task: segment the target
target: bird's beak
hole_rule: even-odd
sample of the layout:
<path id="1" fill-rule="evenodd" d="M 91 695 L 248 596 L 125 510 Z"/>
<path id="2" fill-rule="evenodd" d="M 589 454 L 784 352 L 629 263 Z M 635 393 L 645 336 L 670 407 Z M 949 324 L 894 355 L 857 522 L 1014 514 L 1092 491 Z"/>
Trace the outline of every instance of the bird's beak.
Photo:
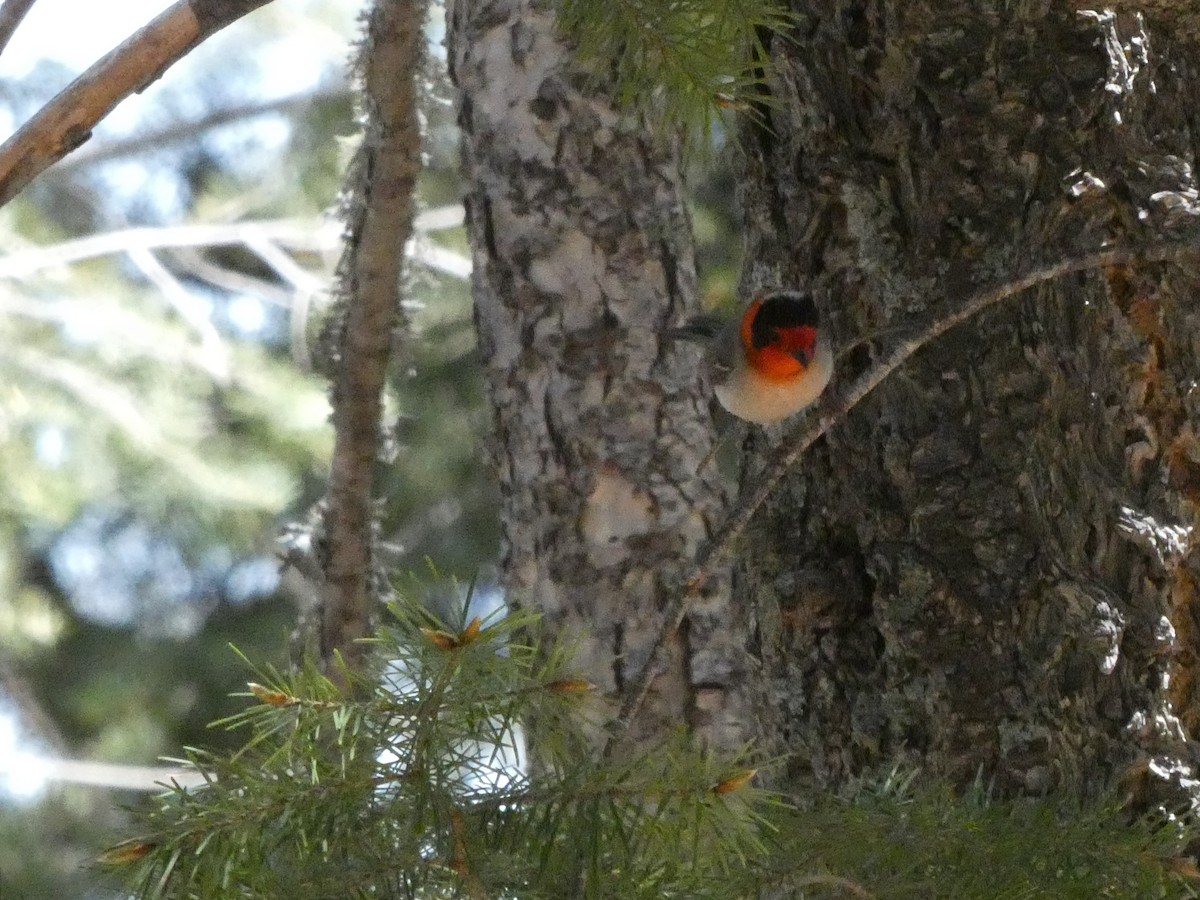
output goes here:
<path id="1" fill-rule="evenodd" d="M 796 360 L 802 363 L 806 368 L 810 366 L 815 356 L 815 348 L 803 348 L 793 351 L 791 354 Z"/>

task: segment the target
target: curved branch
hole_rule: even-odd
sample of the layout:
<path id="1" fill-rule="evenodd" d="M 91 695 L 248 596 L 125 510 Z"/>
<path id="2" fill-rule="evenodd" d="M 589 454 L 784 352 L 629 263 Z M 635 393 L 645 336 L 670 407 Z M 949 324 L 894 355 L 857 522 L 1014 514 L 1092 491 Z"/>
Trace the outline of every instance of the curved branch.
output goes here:
<path id="1" fill-rule="evenodd" d="M 93 129 L 122 99 L 145 89 L 198 44 L 237 19 L 271 0 L 180 0 L 81 74 L 0 147 L 0 207 L 12 199 L 41 172 L 89 139 Z"/>
<path id="2" fill-rule="evenodd" d="M 94 234 L 51 245 L 19 250 L 0 258 L 0 279 L 22 279 L 38 271 L 111 254 L 126 254 L 138 249 L 153 250 L 241 245 L 257 255 L 284 280 L 301 289 L 316 292 L 324 283 L 293 264 L 287 266 L 276 252 L 261 253 L 268 246 L 281 245 L 293 250 L 315 253 L 330 253 L 342 247 L 341 226 L 336 222 L 297 218 L 130 228 Z M 433 270 L 461 279 L 469 278 L 471 262 L 468 257 L 424 240 L 414 240 L 406 246 L 407 257 Z M 416 216 L 412 229 L 419 233 L 461 225 L 462 209 L 452 210 L 442 208 L 425 211 Z"/>
<path id="3" fill-rule="evenodd" d="M 667 642 L 680 626 L 690 606 L 764 502 L 813 443 L 844 418 L 862 400 L 924 346 L 992 306 L 1040 284 L 1083 272 L 1138 263 L 1176 261 L 1199 250 L 1195 240 L 1136 249 L 1111 249 L 1041 267 L 996 286 L 977 290 L 958 308 L 922 324 L 915 324 L 909 337 L 903 339 L 839 395 L 824 403 L 821 415 L 805 418 L 795 434 L 776 451 L 760 484 L 736 504 L 711 540 L 701 549 L 686 576 L 683 590 L 667 607 L 661 629 L 647 663 L 632 684 L 611 727 L 606 753 L 640 710 Z"/>

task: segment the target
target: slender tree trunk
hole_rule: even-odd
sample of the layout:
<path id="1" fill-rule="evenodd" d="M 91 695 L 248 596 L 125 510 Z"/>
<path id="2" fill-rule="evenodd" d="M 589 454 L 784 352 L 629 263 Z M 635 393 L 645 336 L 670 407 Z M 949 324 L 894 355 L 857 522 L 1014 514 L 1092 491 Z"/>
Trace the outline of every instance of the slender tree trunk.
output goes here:
<path id="1" fill-rule="evenodd" d="M 1003 790 L 1091 793 L 1183 735 L 1175 713 L 1194 691 L 1194 556 L 1188 548 L 1198 459 L 1194 430 L 1196 317 L 1187 306 L 1195 278 L 1177 267 L 1147 266 L 1068 278 L 993 310 L 923 351 L 819 443 L 759 520 L 737 583 L 740 595 L 754 600 L 778 713 L 765 727 L 775 746 L 795 752 L 794 784 L 830 785 L 882 771 L 899 758 L 965 783 L 981 773 Z M 774 281 L 807 287 L 825 300 L 841 345 L 924 315 L 951 308 L 973 287 L 1115 242 L 1137 244 L 1190 226 L 1198 211 L 1191 167 L 1198 81 L 1189 59 L 1135 18 L 1080 14 L 1054 3 L 1000 11 L 984 3 L 878 2 L 793 3 L 800 17 L 795 40 L 774 42 L 779 70 L 763 127 L 749 125 L 744 199 L 752 286 Z M 862 348 L 842 358 L 839 380 L 870 362 Z"/>
<path id="2" fill-rule="evenodd" d="M 697 378 L 695 356 L 660 341 L 659 332 L 695 311 L 695 280 L 690 231 L 676 153 L 621 116 L 603 94 L 587 90 L 556 28 L 552 4 L 522 0 L 457 0 L 450 21 L 452 75 L 459 89 L 477 323 L 494 423 L 493 458 L 503 496 L 503 575 L 510 602 L 542 611 L 551 633 L 578 641 L 580 666 L 605 693 L 619 696 L 645 664 L 657 634 L 661 608 L 722 507 L 720 483 L 712 467 L 700 470 L 714 437 L 706 399 Z M 728 578 L 718 579 L 678 633 L 633 734 L 645 738 L 687 723 L 710 745 L 724 750 L 740 745 L 747 733 L 744 627 L 728 607 Z"/>
<path id="3" fill-rule="evenodd" d="M 423 27 L 428 12 L 425 0 L 376 0 L 367 16 L 360 63 L 367 117 L 363 142 L 351 166 L 346 185 L 346 246 L 340 263 L 336 305 L 323 337 L 323 355 L 330 370 L 335 442 L 324 508 L 324 535 L 320 555 L 323 578 L 320 642 L 320 659 L 336 683 L 345 680 L 334 658 L 340 656 L 350 669 L 360 668 L 368 652 L 363 640 L 371 635 L 382 592 L 374 551 L 376 523 L 374 510 L 375 472 L 380 450 L 383 391 L 391 358 L 394 332 L 403 323 L 400 295 L 405 246 L 412 232 L 415 189 L 421 166 L 421 141 L 416 82 L 425 54 Z"/>

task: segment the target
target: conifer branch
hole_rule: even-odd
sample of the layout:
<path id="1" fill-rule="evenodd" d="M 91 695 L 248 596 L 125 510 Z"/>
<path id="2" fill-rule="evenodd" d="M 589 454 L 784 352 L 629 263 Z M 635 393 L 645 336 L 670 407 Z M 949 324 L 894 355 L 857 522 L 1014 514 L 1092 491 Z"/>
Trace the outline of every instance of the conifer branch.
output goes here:
<path id="1" fill-rule="evenodd" d="M 109 866 L 130 868 L 143 896 L 226 896 L 231 882 L 258 896 L 375 896 L 558 896 L 582 858 L 595 865 L 585 868 L 583 894 L 727 898 L 742 895 L 725 885 L 730 870 L 766 855 L 768 796 L 752 784 L 754 770 L 730 768 L 693 745 L 682 732 L 643 758 L 604 763 L 583 750 L 590 744 L 585 683 L 571 675 L 569 647 L 528 641 L 537 617 L 521 610 L 491 621 L 441 621 L 414 601 L 391 606 L 394 622 L 381 628 L 372 648 L 401 677 L 376 683 L 351 672 L 349 679 L 372 687 L 348 701 L 313 665 L 285 677 L 270 665 L 256 669 L 248 706 L 213 726 L 250 731 L 242 748 L 230 755 L 188 750 L 187 763 L 203 780 L 203 790 L 175 784 L 146 815 L 147 833 L 113 848 L 101 858 Z M 528 750 L 519 733 L 530 722 Z"/>
<path id="2" fill-rule="evenodd" d="M 189 774 L 203 782 L 199 790 L 177 782 L 144 814 L 140 836 L 112 847 L 99 861 L 127 874 L 138 897 L 226 897 L 234 884 L 244 896 L 670 896 L 714 900 L 796 893 L 841 897 L 950 896 L 971 900 L 995 897 L 998 884 L 1015 896 L 1176 896 L 1164 887 L 1195 882 L 1197 872 L 1181 854 L 1194 843 L 1195 827 L 1177 819 L 1128 821 L 1107 804 L 1061 808 L 1050 802 L 995 802 L 982 794 L 963 799 L 945 783 L 914 788 L 912 776 L 894 773 L 878 784 L 862 784 L 854 796 L 817 797 L 802 810 L 789 808 L 753 785 L 754 771 L 723 764 L 680 732 L 634 759 L 600 760 L 583 749 L 591 745 L 590 717 L 578 691 L 547 688 L 574 686 L 569 647 L 529 641 L 537 616 L 521 610 L 490 622 L 441 621 L 415 601 L 392 606 L 394 624 L 382 627 L 373 644 L 401 680 L 385 679 L 351 702 L 311 666 L 286 677 L 269 665 L 257 670 L 250 706 L 213 726 L 249 730 L 243 747 L 227 755 L 188 750 Z M 533 722 L 528 753 L 506 754 L 518 741 L 514 728 Z"/>
<path id="3" fill-rule="evenodd" d="M 908 337 L 900 339 L 892 349 L 841 393 L 835 393 L 822 403 L 821 415 L 806 418 L 795 433 L 774 453 L 759 484 L 735 505 L 710 541 L 702 547 L 686 575 L 682 591 L 668 605 L 658 637 L 645 666 L 633 682 L 611 727 L 604 753 L 610 752 L 643 704 L 666 644 L 682 623 L 690 605 L 727 556 L 733 544 L 778 485 L 814 442 L 840 421 L 869 394 L 927 344 L 993 306 L 1041 284 L 1071 275 L 1110 267 L 1179 260 L 1198 251 L 1195 239 L 1142 248 L 1119 248 L 1106 250 L 1036 268 L 1025 274 L 988 288 L 975 291 L 958 308 L 939 314 L 924 324 L 914 323 Z"/>
<path id="4" fill-rule="evenodd" d="M 7 203 L 42 171 L 90 139 L 93 128 L 125 98 L 146 88 L 202 41 L 270 0 L 180 0 L 81 74 L 0 147 L 0 207 Z"/>

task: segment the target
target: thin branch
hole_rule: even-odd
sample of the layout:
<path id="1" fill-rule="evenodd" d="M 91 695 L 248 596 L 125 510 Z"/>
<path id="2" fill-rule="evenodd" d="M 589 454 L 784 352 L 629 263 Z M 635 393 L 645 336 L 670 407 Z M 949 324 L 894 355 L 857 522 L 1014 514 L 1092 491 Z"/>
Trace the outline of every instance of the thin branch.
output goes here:
<path id="1" fill-rule="evenodd" d="M 416 89 L 424 46 L 425 0 L 376 0 L 369 12 L 362 53 L 363 83 L 368 115 L 365 137 L 352 170 L 346 249 L 340 268 L 343 317 L 337 334 L 332 389 L 335 440 L 325 507 L 324 587 L 320 639 L 321 656 L 330 677 L 345 681 L 334 661 L 339 655 L 351 669 L 359 668 L 367 650 L 361 640 L 369 636 L 378 595 L 374 580 L 373 519 L 374 474 L 380 447 L 383 389 L 391 355 L 393 332 L 402 322 L 400 295 L 402 263 L 414 227 L 416 182 L 421 169 L 421 142 Z"/>
<path id="2" fill-rule="evenodd" d="M 127 253 L 135 249 L 151 250 L 172 248 L 241 245 L 249 247 L 256 241 L 269 241 L 309 252 L 326 252 L 340 246 L 340 227 L 333 223 L 326 225 L 302 218 L 258 221 L 154 227 L 139 227 L 112 231 L 10 254 L 0 260 L 0 278 L 19 278 L 39 270 L 106 255 Z"/>
<path id="3" fill-rule="evenodd" d="M 160 149 L 167 145 L 191 139 L 212 129 L 275 113 L 290 113 L 307 110 L 315 104 L 350 99 L 353 95 L 346 86 L 215 110 L 195 120 L 174 123 L 157 130 L 89 146 L 63 160 L 55 169 L 55 174 L 62 174 L 83 167 L 121 157 Z"/>
<path id="4" fill-rule="evenodd" d="M 282 280 L 292 286 L 295 291 L 310 295 L 322 293 L 325 288 L 325 282 L 301 267 L 287 253 L 282 250 L 270 239 L 262 235 L 252 235 L 247 238 L 246 246 L 260 258 Z"/>
<path id="5" fill-rule="evenodd" d="M 200 338 L 199 352 L 205 361 L 205 368 L 215 383 L 226 387 L 230 379 L 229 349 L 212 323 L 211 311 L 165 267 L 149 249 L 135 248 L 129 251 L 128 257 L 139 270 L 158 290 L 164 299 Z"/>
<path id="6" fill-rule="evenodd" d="M 472 268 L 471 259 L 464 255 L 440 246 L 419 236 L 409 242 L 406 248 L 407 255 L 415 261 L 430 269 L 460 280 L 469 280 Z"/>
<path id="7" fill-rule="evenodd" d="M 59 782 L 106 789 L 161 793 L 173 784 L 186 788 L 196 788 L 206 783 L 205 777 L 198 771 L 173 767 L 128 765 L 40 756 L 33 754 L 20 754 L 12 762 L 12 769 L 21 772 L 22 781 L 36 781 Z"/>
<path id="8" fill-rule="evenodd" d="M 684 589 L 668 605 L 658 637 L 649 658 L 625 696 L 605 748 L 606 755 L 641 708 L 667 643 L 678 629 L 690 605 L 711 578 L 749 522 L 808 448 L 903 364 L 926 345 L 995 304 L 1044 283 L 1083 272 L 1138 263 L 1175 261 L 1198 251 L 1194 241 L 1135 249 L 1112 249 L 1042 267 L 997 286 L 978 290 L 957 308 L 923 325 L 914 325 L 912 336 L 899 341 L 890 352 L 823 408 L 821 416 L 807 418 L 792 437 L 774 454 L 761 481 L 753 491 L 742 497 L 710 541 L 699 552 L 684 581 Z"/>
<path id="9" fill-rule="evenodd" d="M 338 223 L 301 219 L 270 220 L 122 229 L 13 253 L 0 259 L 0 279 L 22 277 L 39 270 L 111 254 L 128 253 L 135 249 L 158 249 L 242 245 L 254 252 L 266 245 L 283 245 L 294 250 L 315 253 L 330 253 L 342 247 L 342 229 Z M 471 263 L 468 257 L 424 240 L 409 241 L 407 252 L 413 260 L 455 278 L 468 279 Z M 418 233 L 454 227 L 453 218 L 461 225 L 462 213 L 460 207 L 435 209 L 417 216 L 413 227 Z M 303 279 L 294 268 L 280 269 L 278 257 L 270 254 L 261 258 L 284 279 L 305 290 L 323 287 L 322 283 Z"/>
<path id="10" fill-rule="evenodd" d="M 90 139 L 93 128 L 125 98 L 146 88 L 203 40 L 271 0 L 180 0 L 80 75 L 0 147 L 0 207 L 7 203 L 46 168 Z"/>
<path id="11" fill-rule="evenodd" d="M 4 50 L 21 22 L 37 0 L 5 0 L 0 7 L 0 54 Z"/>
<path id="12" fill-rule="evenodd" d="M 268 279 L 246 274 L 214 263 L 194 249 L 177 249 L 171 255 L 173 267 L 192 277 L 224 292 L 254 296 L 263 302 L 282 309 L 291 309 L 296 300 L 293 288 Z"/>

